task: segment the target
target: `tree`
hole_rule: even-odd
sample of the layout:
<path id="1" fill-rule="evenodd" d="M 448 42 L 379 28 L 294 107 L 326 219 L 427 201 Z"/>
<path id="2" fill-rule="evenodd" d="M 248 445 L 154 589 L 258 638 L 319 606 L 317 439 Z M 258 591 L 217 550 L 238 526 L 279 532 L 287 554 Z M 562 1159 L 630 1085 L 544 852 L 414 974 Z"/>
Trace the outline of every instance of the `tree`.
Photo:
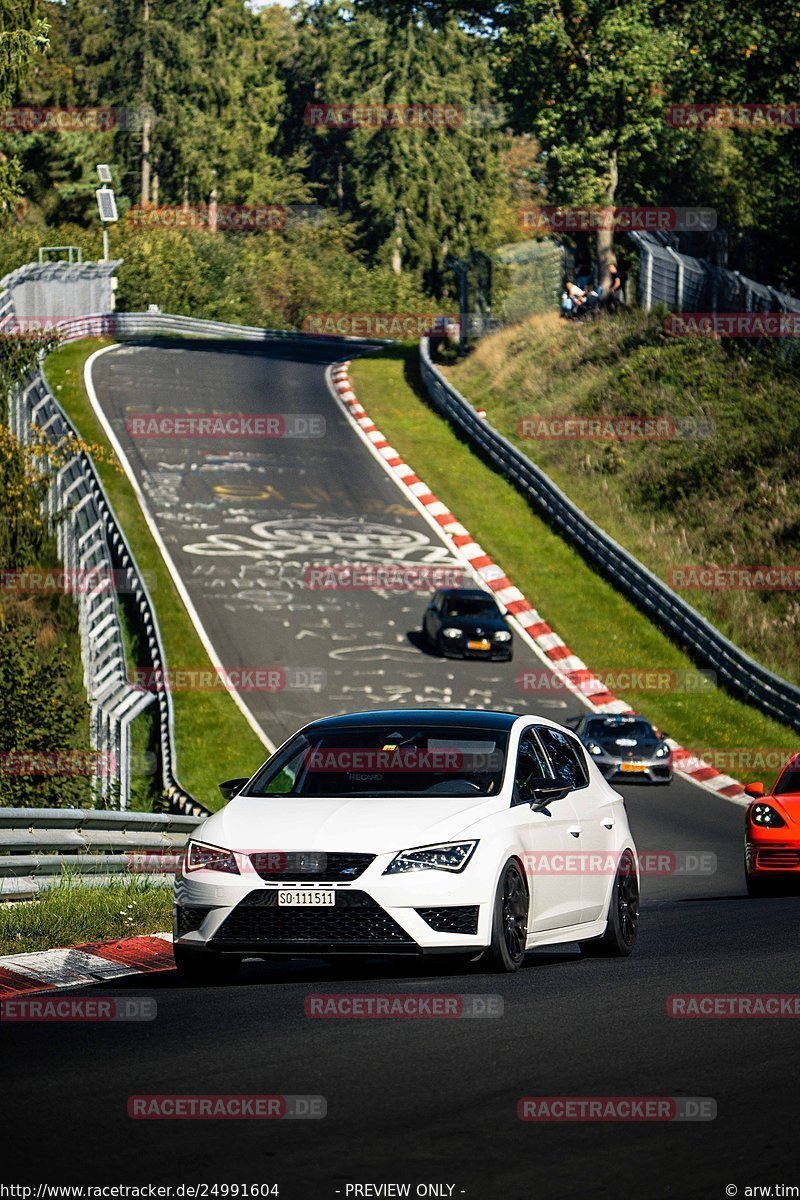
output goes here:
<path id="1" fill-rule="evenodd" d="M 364 6 L 320 0 L 305 13 L 297 64 L 288 81 L 297 144 L 308 149 L 310 181 L 323 203 L 351 216 L 360 226 L 363 244 L 376 262 L 390 265 L 396 273 L 411 272 L 427 290 L 441 291 L 447 253 L 463 254 L 487 244 L 499 182 L 499 131 L 485 118 L 494 94 L 488 65 L 478 46 L 453 18 L 436 27 L 423 11 L 385 7 L 381 14 Z M 314 102 L 331 105 L 357 103 L 386 107 L 431 103 L 464 115 L 447 126 L 406 128 L 304 128 L 303 113 Z"/>
<path id="2" fill-rule="evenodd" d="M 0 0 L 0 107 L 5 107 L 19 89 L 37 56 L 48 44 L 48 24 L 42 13 L 41 0 Z M 0 215 L 11 211 L 16 197 L 20 171 L 20 165 L 15 158 L 9 159 L 0 149 Z"/>
<path id="3" fill-rule="evenodd" d="M 516 129 L 534 132 L 540 143 L 546 164 L 549 197 L 555 202 L 581 206 L 613 206 L 616 202 L 647 203 L 656 198 L 649 177 L 650 164 L 657 158 L 663 177 L 676 160 L 684 134 L 668 127 L 664 119 L 664 95 L 681 45 L 677 33 L 656 23 L 654 0 L 517 0 L 500 19 L 500 70 Z M 607 286 L 612 253 L 613 231 L 598 230 L 597 243 L 602 282 Z"/>

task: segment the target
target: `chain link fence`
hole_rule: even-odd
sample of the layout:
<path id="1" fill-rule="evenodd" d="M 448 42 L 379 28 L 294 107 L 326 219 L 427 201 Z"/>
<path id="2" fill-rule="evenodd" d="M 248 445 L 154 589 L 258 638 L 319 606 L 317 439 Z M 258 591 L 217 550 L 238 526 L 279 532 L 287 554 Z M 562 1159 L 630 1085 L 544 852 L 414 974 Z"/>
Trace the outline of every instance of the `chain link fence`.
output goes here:
<path id="1" fill-rule="evenodd" d="M 638 302 L 642 310 L 649 311 L 660 305 L 685 313 L 721 314 L 726 313 L 800 313 L 800 299 L 704 259 L 681 253 L 673 247 L 668 234 L 632 232 L 627 235 L 638 251 L 640 258 Z M 782 351 L 786 357 L 798 358 L 798 347 L 789 339 L 783 339 Z"/>

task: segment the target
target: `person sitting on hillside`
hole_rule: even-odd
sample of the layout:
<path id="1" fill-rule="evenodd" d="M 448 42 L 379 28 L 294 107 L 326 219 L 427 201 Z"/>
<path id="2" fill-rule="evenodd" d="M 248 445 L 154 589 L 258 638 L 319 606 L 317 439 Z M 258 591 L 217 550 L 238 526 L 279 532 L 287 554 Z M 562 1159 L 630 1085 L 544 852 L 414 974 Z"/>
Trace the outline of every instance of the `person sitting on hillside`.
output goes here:
<path id="1" fill-rule="evenodd" d="M 584 290 L 584 300 L 579 315 L 583 317 L 597 311 L 601 308 L 602 302 L 601 292 L 595 288 L 593 284 L 588 283 Z"/>
<path id="2" fill-rule="evenodd" d="M 565 290 L 562 296 L 562 311 L 565 317 L 574 319 L 578 314 L 585 301 L 585 292 L 572 281 L 568 279 L 565 284 Z"/>

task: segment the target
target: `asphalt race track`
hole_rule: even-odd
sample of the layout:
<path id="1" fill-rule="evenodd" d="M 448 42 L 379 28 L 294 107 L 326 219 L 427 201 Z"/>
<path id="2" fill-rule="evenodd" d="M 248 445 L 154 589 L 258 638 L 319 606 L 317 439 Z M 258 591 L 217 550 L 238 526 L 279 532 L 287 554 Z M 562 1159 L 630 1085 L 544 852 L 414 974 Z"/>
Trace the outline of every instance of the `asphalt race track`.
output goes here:
<path id="1" fill-rule="evenodd" d="M 6 1078 L 2 1177 L 16 1183 L 279 1184 L 281 1197 L 314 1200 L 356 1195 L 351 1184 L 440 1184 L 443 1196 L 520 1200 L 541 1196 L 724 1197 L 727 1185 L 800 1185 L 797 1119 L 798 1024 L 790 1019 L 673 1019 L 666 1012 L 673 994 L 797 992 L 799 943 L 797 899 L 747 900 L 741 866 L 742 809 L 678 780 L 666 790 L 629 786 L 625 793 L 639 851 L 693 851 L 714 857 L 714 873 L 644 876 L 641 935 L 633 958 L 623 961 L 582 960 L 575 947 L 532 953 L 513 977 L 426 963 L 247 963 L 233 987 L 200 989 L 183 986 L 172 972 L 120 981 L 93 994 L 154 996 L 158 1018 L 146 1024 L 17 1024 L 2 1031 Z M 223 664 L 229 669 L 277 666 L 301 684 L 313 676 L 318 686 L 243 693 L 251 712 L 276 742 L 311 716 L 375 705 L 442 703 L 528 710 L 559 719 L 578 709 L 564 693 L 520 691 L 519 672 L 542 665 L 519 639 L 513 664 L 452 663 L 428 656 L 414 639 L 424 598 L 400 593 L 316 592 L 303 586 L 308 564 L 375 561 L 445 562 L 447 550 L 362 445 L 327 391 L 323 368 L 353 348 L 285 343 L 257 351 L 178 343 L 121 347 L 98 358 L 93 375 L 98 394 L 134 467 L 162 535 Z M 188 411 L 322 415 L 326 436 L 313 439 L 226 442 L 131 439 L 125 427 L 131 413 Z M 128 1096 L 174 1094 L 313 1094 L 327 1098 L 327 1118 L 316 1121 L 136 1121 L 127 1116 Z M 517 1101 L 524 1096 L 711 1097 L 717 1104 L 715 1121 L 663 1123 L 529 1123 L 517 1119 Z M 314 1020 L 304 1014 L 309 993 L 478 993 L 503 997 L 504 1015 L 492 1019 Z"/>

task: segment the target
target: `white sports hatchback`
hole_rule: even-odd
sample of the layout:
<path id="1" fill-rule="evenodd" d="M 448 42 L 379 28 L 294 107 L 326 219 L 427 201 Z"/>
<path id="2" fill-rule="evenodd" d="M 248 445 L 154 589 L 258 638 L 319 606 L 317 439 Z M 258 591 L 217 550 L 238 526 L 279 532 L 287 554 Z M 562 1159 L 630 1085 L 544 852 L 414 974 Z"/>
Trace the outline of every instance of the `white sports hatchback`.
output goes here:
<path id="1" fill-rule="evenodd" d="M 243 958 L 459 954 L 505 972 L 519 969 L 527 949 L 576 941 L 586 954 L 624 956 L 632 951 L 639 924 L 638 860 L 623 803 L 573 734 L 545 718 L 485 710 L 380 710 L 316 720 L 294 735 L 250 778 L 219 785 L 230 802 L 193 832 L 175 883 L 174 946 L 176 964 L 193 983 L 231 980 Z"/>

